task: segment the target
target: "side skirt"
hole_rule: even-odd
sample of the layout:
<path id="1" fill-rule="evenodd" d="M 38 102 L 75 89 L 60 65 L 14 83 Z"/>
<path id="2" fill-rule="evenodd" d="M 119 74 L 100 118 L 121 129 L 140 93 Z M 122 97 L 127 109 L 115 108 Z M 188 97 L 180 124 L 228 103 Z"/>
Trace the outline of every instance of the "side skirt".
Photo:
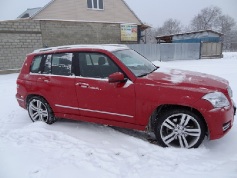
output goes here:
<path id="1" fill-rule="evenodd" d="M 129 123 L 116 121 L 103 119 L 98 118 L 94 118 L 82 116 L 75 115 L 69 114 L 55 113 L 56 118 L 62 118 L 76 120 L 88 122 L 100 124 L 105 125 L 114 126 L 124 128 L 137 130 L 146 131 L 146 125 L 137 125 Z"/>

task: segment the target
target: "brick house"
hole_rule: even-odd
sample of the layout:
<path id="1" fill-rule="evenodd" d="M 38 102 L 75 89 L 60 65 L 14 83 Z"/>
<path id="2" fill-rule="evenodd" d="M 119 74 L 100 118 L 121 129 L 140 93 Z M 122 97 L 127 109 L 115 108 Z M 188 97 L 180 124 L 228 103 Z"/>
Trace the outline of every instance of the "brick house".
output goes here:
<path id="1" fill-rule="evenodd" d="M 140 43 L 141 37 L 141 32 L 147 28 L 131 9 L 129 7 L 124 0 L 52 0 L 42 8 L 28 9 L 19 16 L 16 20 L 4 21 L 0 21 L 0 50 L 1 54 L 0 59 L 0 70 L 19 69 L 21 66 L 26 54 L 38 48 L 62 45 L 77 44 L 121 43 L 132 44 Z"/>

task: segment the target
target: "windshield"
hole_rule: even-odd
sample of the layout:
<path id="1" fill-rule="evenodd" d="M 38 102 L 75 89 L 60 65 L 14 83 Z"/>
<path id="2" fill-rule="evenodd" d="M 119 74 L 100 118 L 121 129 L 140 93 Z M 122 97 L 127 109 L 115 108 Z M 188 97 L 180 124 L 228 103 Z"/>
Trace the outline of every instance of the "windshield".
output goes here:
<path id="1" fill-rule="evenodd" d="M 122 51 L 117 51 L 112 53 L 125 65 L 138 77 L 141 77 L 146 75 L 152 72 L 156 69 L 156 66 L 155 66 L 148 60 L 144 57 L 139 54 L 133 50 L 120 50 Z"/>

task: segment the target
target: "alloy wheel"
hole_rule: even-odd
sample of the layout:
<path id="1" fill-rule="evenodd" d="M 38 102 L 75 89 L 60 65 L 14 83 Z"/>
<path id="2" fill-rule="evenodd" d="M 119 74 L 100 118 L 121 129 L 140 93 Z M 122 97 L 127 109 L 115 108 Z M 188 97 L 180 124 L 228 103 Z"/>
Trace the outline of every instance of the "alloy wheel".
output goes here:
<path id="1" fill-rule="evenodd" d="M 162 141 L 168 146 L 173 147 L 190 148 L 194 146 L 199 140 L 201 135 L 202 130 L 200 125 L 195 118 L 188 114 L 180 113 L 169 116 L 169 117 L 164 120 L 164 121 L 161 125 L 160 133 Z"/>
<path id="2" fill-rule="evenodd" d="M 47 122 L 49 117 L 49 115 L 46 105 L 41 101 L 37 99 L 32 99 L 34 100 L 31 100 L 28 106 L 28 108 L 29 114 L 31 118 L 34 122 L 36 121 L 40 121 Z"/>

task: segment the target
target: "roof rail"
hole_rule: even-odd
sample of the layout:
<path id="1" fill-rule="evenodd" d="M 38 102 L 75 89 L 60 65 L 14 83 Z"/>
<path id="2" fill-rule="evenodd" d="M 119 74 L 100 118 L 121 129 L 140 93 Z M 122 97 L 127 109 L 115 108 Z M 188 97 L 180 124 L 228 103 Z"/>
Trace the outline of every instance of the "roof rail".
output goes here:
<path id="1" fill-rule="evenodd" d="M 122 48 L 120 47 L 125 48 L 129 47 L 128 46 L 123 44 L 88 44 L 88 45 L 86 44 L 84 45 L 74 45 L 60 46 L 54 47 L 44 48 L 38 49 L 33 51 L 33 53 L 36 53 L 43 52 L 57 50 L 66 49 L 81 48 L 93 48 L 106 49 L 106 47 L 115 47 L 120 48 L 118 47 Z"/>

